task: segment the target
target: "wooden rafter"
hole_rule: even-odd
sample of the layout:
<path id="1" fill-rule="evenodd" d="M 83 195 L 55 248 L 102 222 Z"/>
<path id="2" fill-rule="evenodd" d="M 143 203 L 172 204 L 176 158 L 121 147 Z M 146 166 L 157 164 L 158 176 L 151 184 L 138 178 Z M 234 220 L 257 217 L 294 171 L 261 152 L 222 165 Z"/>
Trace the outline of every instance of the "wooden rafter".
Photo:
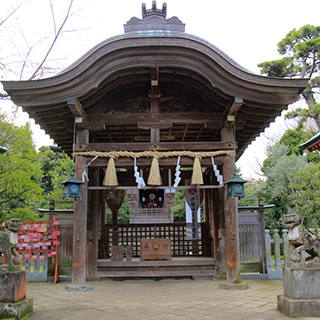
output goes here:
<path id="1" fill-rule="evenodd" d="M 82 105 L 79 100 L 80 99 L 74 98 L 67 100 L 67 104 L 73 115 L 74 115 L 77 127 L 81 129 L 86 127 L 86 118 L 87 116 L 85 111 Z"/>

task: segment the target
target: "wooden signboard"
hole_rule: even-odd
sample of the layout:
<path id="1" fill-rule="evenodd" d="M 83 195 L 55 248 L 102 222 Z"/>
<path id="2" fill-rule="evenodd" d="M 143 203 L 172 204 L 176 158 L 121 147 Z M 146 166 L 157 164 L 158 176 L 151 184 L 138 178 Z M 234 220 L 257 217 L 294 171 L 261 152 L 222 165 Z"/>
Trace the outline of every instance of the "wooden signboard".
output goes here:
<path id="1" fill-rule="evenodd" d="M 171 245 L 171 240 L 169 239 L 141 239 L 141 243 L 140 259 L 141 261 L 146 260 L 172 260 Z"/>

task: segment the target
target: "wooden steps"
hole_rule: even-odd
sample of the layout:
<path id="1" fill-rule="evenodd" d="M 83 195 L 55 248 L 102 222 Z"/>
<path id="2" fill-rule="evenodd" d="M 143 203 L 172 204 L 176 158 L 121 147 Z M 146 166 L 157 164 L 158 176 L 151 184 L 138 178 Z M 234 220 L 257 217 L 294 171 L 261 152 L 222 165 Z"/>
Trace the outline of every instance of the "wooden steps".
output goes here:
<path id="1" fill-rule="evenodd" d="M 107 260 L 98 260 L 97 265 L 97 277 L 101 279 L 106 278 L 168 278 L 191 277 L 191 278 L 198 277 L 213 277 L 216 275 L 215 268 L 215 261 L 212 259 L 199 259 L 195 260 L 191 259 L 187 259 L 183 260 L 163 261 L 121 261 L 119 262 Z"/>

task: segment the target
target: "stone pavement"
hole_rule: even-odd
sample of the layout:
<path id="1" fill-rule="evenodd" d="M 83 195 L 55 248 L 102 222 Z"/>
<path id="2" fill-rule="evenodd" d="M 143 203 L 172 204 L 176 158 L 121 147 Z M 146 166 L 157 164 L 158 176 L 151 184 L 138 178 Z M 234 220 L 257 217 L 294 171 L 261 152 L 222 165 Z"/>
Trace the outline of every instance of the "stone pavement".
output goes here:
<path id="1" fill-rule="evenodd" d="M 249 285 L 249 289 L 242 291 L 234 291 L 219 289 L 219 284 L 224 282 L 220 280 L 163 280 L 159 281 L 147 280 L 138 280 L 116 281 L 110 281 L 92 282 L 95 291 L 77 293 L 65 291 L 65 286 L 69 282 L 61 282 L 57 284 L 40 282 L 36 283 L 28 282 L 27 287 L 27 297 L 34 299 L 34 313 L 29 316 L 27 320 L 54 319 L 80 319 L 93 320 L 98 319 L 119 320 L 126 319 L 130 320 L 157 319 L 179 319 L 188 320 L 192 319 L 211 320 L 219 319 L 230 320 L 252 319 L 256 320 L 277 319 L 293 319 L 283 315 L 276 310 L 277 305 L 276 296 L 283 293 L 282 280 L 245 280 Z M 316 319 L 314 318 L 298 318 L 302 319 Z"/>

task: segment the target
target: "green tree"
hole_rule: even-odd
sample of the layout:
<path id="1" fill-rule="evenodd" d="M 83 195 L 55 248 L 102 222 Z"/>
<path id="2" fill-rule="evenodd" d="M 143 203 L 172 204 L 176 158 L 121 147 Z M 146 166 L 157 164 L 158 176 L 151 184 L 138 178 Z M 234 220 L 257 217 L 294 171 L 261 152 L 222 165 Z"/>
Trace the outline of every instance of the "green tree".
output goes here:
<path id="1" fill-rule="evenodd" d="M 69 156 L 62 152 L 54 152 L 49 148 L 51 147 L 43 146 L 39 149 L 38 157 L 38 161 L 41 167 L 42 171 L 42 176 L 39 182 L 43 190 L 44 200 L 41 204 L 42 208 L 49 208 L 49 200 L 52 199 L 56 201 L 61 201 L 63 192 L 63 187 L 62 182 L 70 178 L 70 177 L 73 172 L 73 166 L 72 161 Z M 60 203 L 57 208 L 73 208 L 73 202 L 71 199 L 69 203 Z"/>
<path id="2" fill-rule="evenodd" d="M 301 94 L 307 104 L 308 108 L 298 108 L 291 112 L 287 113 L 286 118 L 297 118 L 300 123 L 304 124 L 307 119 L 314 119 L 319 131 L 320 127 L 320 105 L 316 99 L 316 94 L 319 93 L 320 83 L 319 73 L 320 69 L 320 26 L 305 25 L 298 30 L 294 29 L 287 34 L 285 38 L 278 43 L 278 50 L 280 54 L 284 56 L 282 59 L 263 62 L 258 65 L 261 69 L 261 74 L 265 74 L 271 77 L 287 77 L 294 78 L 298 77 L 310 79 L 308 86 Z"/>
<path id="3" fill-rule="evenodd" d="M 299 145 L 303 143 L 313 136 L 316 133 L 312 131 L 307 131 L 303 129 L 300 123 L 296 129 L 288 129 L 283 135 L 279 141 L 280 144 L 285 144 L 288 148 L 288 155 L 292 155 L 293 154 L 298 155 L 302 155 L 303 151 L 299 148 Z M 307 153 L 307 161 L 315 163 L 316 162 L 320 162 L 320 154 L 317 152 L 310 152 L 312 153 Z"/>
<path id="4" fill-rule="evenodd" d="M 32 132 L 28 124 L 20 127 L 14 125 L 4 114 L 0 114 L 0 144 L 9 150 L 1 156 L 0 161 L 0 220 L 8 219 L 11 217 L 18 217 L 24 220 L 36 219 L 38 216 L 37 209 L 37 204 L 42 198 L 42 190 L 38 182 L 41 177 L 41 168 L 37 160 L 37 154 L 32 139 Z"/>
<path id="5" fill-rule="evenodd" d="M 293 188 L 293 185 L 297 183 L 299 180 L 296 174 L 300 171 L 306 169 L 308 165 L 309 165 L 305 156 L 293 154 L 289 155 L 289 147 L 280 143 L 278 143 L 273 146 L 270 146 L 267 151 L 268 156 L 263 165 L 262 170 L 267 179 L 266 185 L 262 189 L 262 193 L 267 203 L 273 204 L 276 206 L 271 210 L 266 212 L 265 219 L 266 217 L 266 227 L 271 229 L 284 227 L 283 219 L 286 214 L 296 211 L 295 204 L 293 200 L 293 195 L 297 190 Z"/>
<path id="6" fill-rule="evenodd" d="M 175 195 L 175 204 L 172 209 L 172 213 L 174 218 L 180 220 L 184 222 L 186 221 L 186 213 L 185 194 L 185 190 L 183 189 L 177 189 Z"/>
<path id="7" fill-rule="evenodd" d="M 320 163 L 316 163 L 308 166 L 301 170 L 296 173 L 297 180 L 291 184 L 292 193 L 291 194 L 292 202 L 295 206 L 296 211 L 304 217 L 304 221 L 307 226 L 310 227 L 318 228 L 320 224 Z"/>

